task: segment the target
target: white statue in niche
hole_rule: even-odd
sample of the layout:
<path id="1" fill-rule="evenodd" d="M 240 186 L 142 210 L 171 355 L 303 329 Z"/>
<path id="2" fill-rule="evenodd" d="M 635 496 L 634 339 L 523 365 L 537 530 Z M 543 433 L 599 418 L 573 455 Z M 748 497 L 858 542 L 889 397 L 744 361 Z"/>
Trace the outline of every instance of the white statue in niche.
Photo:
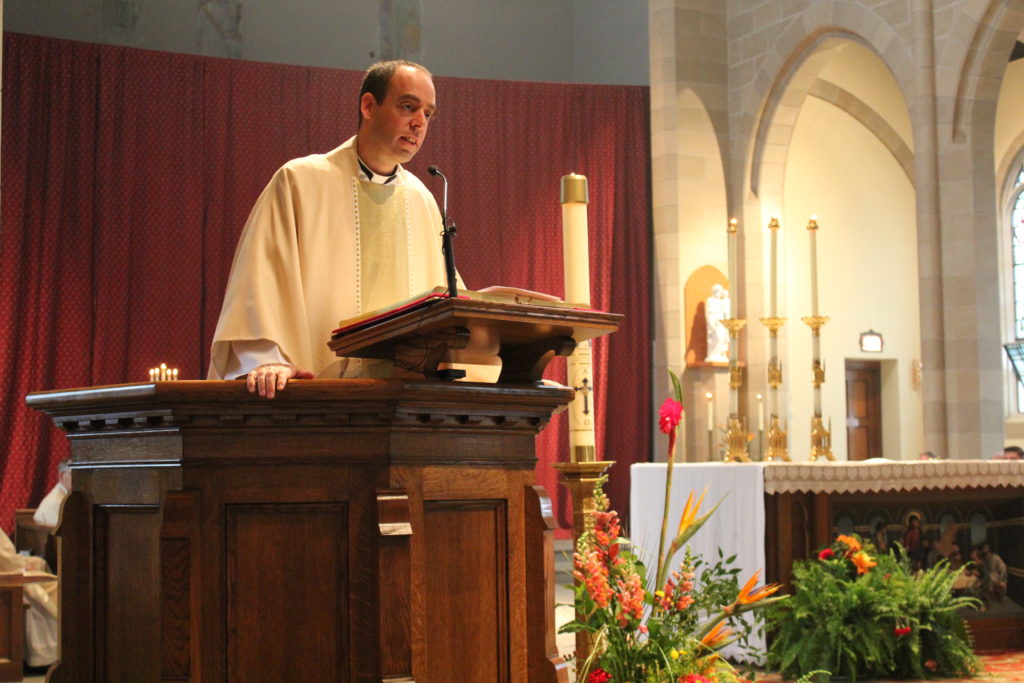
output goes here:
<path id="1" fill-rule="evenodd" d="M 715 363 L 725 363 L 729 361 L 729 351 L 730 343 L 728 330 L 721 322 L 730 316 L 730 300 L 729 291 L 719 284 L 715 284 L 712 288 L 711 296 L 706 300 L 705 305 L 707 352 L 704 362 Z"/>

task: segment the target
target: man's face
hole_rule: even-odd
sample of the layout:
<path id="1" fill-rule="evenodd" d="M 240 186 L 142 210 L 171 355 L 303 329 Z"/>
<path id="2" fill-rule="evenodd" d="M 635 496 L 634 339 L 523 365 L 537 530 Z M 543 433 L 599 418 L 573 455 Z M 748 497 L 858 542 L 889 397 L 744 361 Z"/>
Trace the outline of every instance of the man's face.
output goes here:
<path id="1" fill-rule="evenodd" d="M 397 68 L 390 81 L 384 100 L 378 103 L 371 93 L 364 93 L 360 102 L 363 120 L 359 133 L 359 153 L 364 162 L 377 172 L 383 174 L 390 173 L 397 164 L 407 162 L 413 158 L 424 142 L 430 120 L 436 108 L 434 87 L 431 78 L 421 70 L 409 65 Z"/>

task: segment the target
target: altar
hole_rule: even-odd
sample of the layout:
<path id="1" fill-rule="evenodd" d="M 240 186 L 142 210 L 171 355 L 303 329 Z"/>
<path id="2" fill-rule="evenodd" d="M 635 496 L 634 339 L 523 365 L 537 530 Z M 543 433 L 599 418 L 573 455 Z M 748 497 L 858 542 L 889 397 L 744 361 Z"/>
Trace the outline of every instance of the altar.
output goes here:
<path id="1" fill-rule="evenodd" d="M 744 577 L 761 568 L 766 581 L 790 584 L 793 560 L 807 558 L 840 533 L 856 532 L 869 540 L 880 527 L 888 541 L 899 540 L 910 517 L 918 517 L 925 538 L 956 545 L 967 559 L 971 547 L 987 541 L 1007 564 L 1009 574 L 1006 596 L 1017 605 L 1024 604 L 1024 462 L 968 460 L 946 461 L 877 461 L 821 463 L 687 463 L 675 465 L 669 527 L 673 526 L 691 489 L 698 494 L 708 487 L 704 511 L 722 499 L 721 507 L 691 542 L 691 548 L 712 560 L 720 547 L 724 556 L 734 555 Z M 666 464 L 637 464 L 632 467 L 631 534 L 647 563 L 656 551 L 662 512 Z M 970 622 L 979 648 L 1024 647 L 1024 618 L 1009 614 Z"/>

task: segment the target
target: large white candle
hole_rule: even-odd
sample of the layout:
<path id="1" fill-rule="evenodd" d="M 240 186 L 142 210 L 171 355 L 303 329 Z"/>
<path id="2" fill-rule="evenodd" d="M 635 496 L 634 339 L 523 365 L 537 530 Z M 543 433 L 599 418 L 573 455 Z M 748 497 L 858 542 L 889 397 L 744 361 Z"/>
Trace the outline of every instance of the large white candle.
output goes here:
<path id="1" fill-rule="evenodd" d="M 770 221 L 769 227 L 770 233 L 770 317 L 774 318 L 777 317 L 777 234 L 779 226 L 778 219 L 773 217 Z"/>
<path id="2" fill-rule="evenodd" d="M 563 226 L 563 246 L 565 301 L 590 306 L 588 217 L 587 212 L 589 197 L 587 178 L 574 173 L 561 177 L 561 195 Z M 567 377 L 570 387 L 576 391 L 576 396 L 569 407 L 569 428 L 570 456 L 572 462 L 595 462 L 596 458 L 594 383 L 592 372 L 592 351 L 590 341 L 579 344 L 567 363 Z"/>
<path id="3" fill-rule="evenodd" d="M 764 431 L 765 417 L 765 411 L 763 395 L 759 393 L 756 395 L 758 406 L 758 432 Z"/>
<path id="4" fill-rule="evenodd" d="M 708 432 L 714 432 L 714 425 L 715 421 L 714 410 L 713 394 L 709 392 L 706 393 L 707 403 L 707 412 L 708 418 L 707 422 Z"/>
<path id="5" fill-rule="evenodd" d="M 731 319 L 737 317 L 736 313 L 737 291 L 736 293 L 737 279 L 737 219 L 731 218 L 727 229 L 728 239 L 728 273 L 730 294 L 729 298 L 730 302 L 730 309 L 729 314 Z"/>
<path id="6" fill-rule="evenodd" d="M 816 220 L 816 216 L 811 216 L 807 226 L 810 238 L 810 257 L 811 287 L 811 316 L 818 316 L 818 292 L 817 269 L 816 242 L 816 235 L 818 228 Z"/>
<path id="7" fill-rule="evenodd" d="M 565 297 L 566 302 L 590 305 L 588 221 L 587 212 L 589 197 L 587 177 L 574 173 L 561 177 L 561 195 L 563 226 L 563 242 Z"/>

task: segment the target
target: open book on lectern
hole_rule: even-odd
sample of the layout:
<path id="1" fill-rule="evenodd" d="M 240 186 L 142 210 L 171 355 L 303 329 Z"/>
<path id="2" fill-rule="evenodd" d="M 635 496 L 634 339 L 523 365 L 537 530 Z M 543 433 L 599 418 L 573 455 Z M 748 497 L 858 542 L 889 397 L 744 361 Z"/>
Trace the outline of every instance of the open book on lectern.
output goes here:
<path id="1" fill-rule="evenodd" d="M 447 287 L 439 286 L 415 296 L 387 307 L 368 312 L 340 321 L 339 327 L 332 332 L 331 338 L 336 339 L 343 335 L 367 328 L 407 313 L 427 307 L 449 298 Z M 535 292 L 509 287 L 503 287 L 495 291 L 482 292 L 460 289 L 457 298 L 461 299 L 521 304 L 565 309 L 592 310 L 587 306 L 544 298 Z"/>

